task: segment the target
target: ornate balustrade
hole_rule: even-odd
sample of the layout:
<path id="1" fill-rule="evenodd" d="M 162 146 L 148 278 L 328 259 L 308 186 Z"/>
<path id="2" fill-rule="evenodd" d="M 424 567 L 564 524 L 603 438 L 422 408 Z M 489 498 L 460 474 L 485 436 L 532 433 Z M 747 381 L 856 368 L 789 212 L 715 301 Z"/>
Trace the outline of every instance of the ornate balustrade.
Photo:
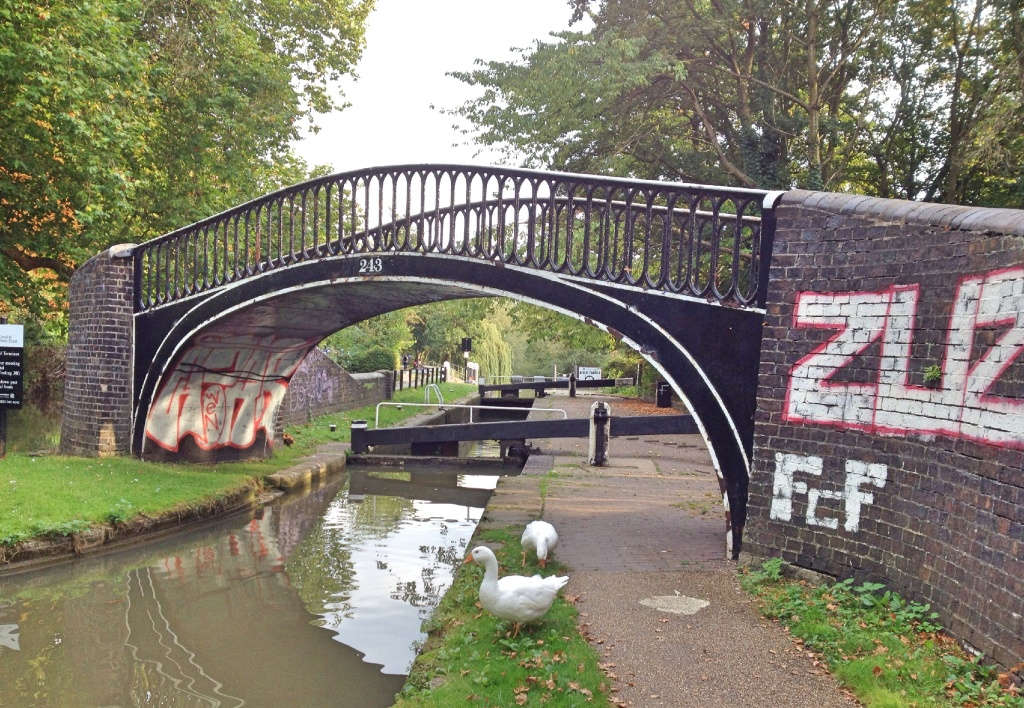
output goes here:
<path id="1" fill-rule="evenodd" d="M 371 276 L 379 266 L 378 254 L 427 253 L 493 261 L 575 277 L 707 299 L 742 307 L 763 307 L 774 228 L 774 203 L 779 193 L 527 170 L 439 165 L 419 165 L 377 168 L 333 175 L 283 189 L 135 247 L 135 311 L 143 311 L 307 260 L 366 254 L 360 270 Z"/>

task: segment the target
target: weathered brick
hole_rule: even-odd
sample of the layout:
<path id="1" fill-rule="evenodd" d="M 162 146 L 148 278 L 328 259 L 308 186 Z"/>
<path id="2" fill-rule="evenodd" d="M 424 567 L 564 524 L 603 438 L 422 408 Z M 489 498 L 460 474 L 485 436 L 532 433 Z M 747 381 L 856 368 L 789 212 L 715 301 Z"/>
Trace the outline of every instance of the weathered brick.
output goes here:
<path id="1" fill-rule="evenodd" d="M 881 337 L 832 373 L 830 386 L 864 386 L 872 390 L 873 410 L 899 412 L 894 420 L 942 421 L 943 410 L 922 404 L 913 391 L 925 391 L 924 367 L 944 364 L 951 338 L 955 339 L 953 307 L 963 279 L 1024 266 L 1024 212 L 920 204 L 851 196 L 793 192 L 782 197 L 775 246 L 785 259 L 774 267 L 766 310 L 765 349 L 760 374 L 745 548 L 761 555 L 781 555 L 788 561 L 835 575 L 883 582 L 914 599 L 932 603 L 954 635 L 989 653 L 990 659 L 1008 666 L 1024 658 L 1024 620 L 1005 611 L 1006 607 L 1024 607 L 1024 457 L 1020 446 L 973 434 L 929 434 L 874 428 L 877 412 L 860 428 L 844 422 L 787 421 L 786 403 L 793 367 L 840 333 L 836 327 L 797 327 L 797 293 L 903 292 L 891 288 L 918 286 L 914 320 L 885 320 L 908 344 L 907 382 L 912 393 L 901 396 L 899 385 L 880 383 L 883 375 L 901 377 L 902 360 L 882 357 Z M 885 486 L 858 483 L 872 501 L 861 500 L 858 530 L 845 529 L 845 500 L 817 498 L 818 524 L 808 524 L 809 494 L 794 490 L 790 521 L 771 518 L 777 452 L 823 460 L 821 476 L 795 472 L 795 480 L 818 493 L 845 494 L 846 464 L 886 466 Z M 987 395 L 1024 400 L 1024 365 L 1003 367 Z M 974 367 L 1007 330 L 977 330 L 966 366 Z M 990 404 L 962 407 L 964 421 Z M 819 523 L 828 517 L 840 520 L 835 529 Z M 818 379 L 804 378 L 813 387 Z"/>

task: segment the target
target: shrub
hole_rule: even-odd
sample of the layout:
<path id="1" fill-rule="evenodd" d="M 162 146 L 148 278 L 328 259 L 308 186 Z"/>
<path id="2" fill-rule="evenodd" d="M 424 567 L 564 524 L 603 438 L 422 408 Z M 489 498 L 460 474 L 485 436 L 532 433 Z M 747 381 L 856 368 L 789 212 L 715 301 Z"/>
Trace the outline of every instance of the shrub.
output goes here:
<path id="1" fill-rule="evenodd" d="M 349 371 L 352 373 L 368 373 L 384 369 L 387 370 L 393 370 L 397 368 L 397 356 L 396 352 L 380 347 L 372 347 L 351 358 Z"/>

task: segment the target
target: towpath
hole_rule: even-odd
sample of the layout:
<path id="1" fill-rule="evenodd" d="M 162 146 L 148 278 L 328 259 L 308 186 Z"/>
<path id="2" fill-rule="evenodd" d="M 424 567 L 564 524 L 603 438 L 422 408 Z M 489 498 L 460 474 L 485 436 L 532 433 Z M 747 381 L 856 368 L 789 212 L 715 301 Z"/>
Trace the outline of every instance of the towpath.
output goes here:
<path id="1" fill-rule="evenodd" d="M 804 651 L 777 625 L 761 618 L 752 600 L 739 587 L 736 564 L 726 557 L 725 525 L 721 494 L 707 448 L 699 435 L 612 437 L 607 467 L 587 466 L 587 439 L 532 440 L 536 448 L 522 476 L 502 478 L 486 509 L 482 527 L 518 525 L 542 517 L 556 526 L 561 539 L 553 557 L 568 567 L 569 582 L 564 591 L 579 607 L 581 629 L 600 653 L 614 689 L 613 696 L 621 706 L 824 708 L 858 706 L 809 652 Z M 538 398 L 534 406 L 565 409 L 570 417 L 589 417 L 590 406 L 597 400 L 609 401 L 612 416 L 677 412 L 634 401 L 595 395 Z"/>

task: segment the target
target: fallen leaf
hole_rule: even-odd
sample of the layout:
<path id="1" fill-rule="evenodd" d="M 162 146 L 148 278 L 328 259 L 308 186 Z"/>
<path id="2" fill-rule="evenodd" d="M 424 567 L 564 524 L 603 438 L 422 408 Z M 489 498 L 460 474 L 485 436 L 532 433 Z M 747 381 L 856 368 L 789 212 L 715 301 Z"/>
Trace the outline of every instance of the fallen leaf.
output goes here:
<path id="1" fill-rule="evenodd" d="M 880 666 L 876 665 L 872 670 L 873 675 L 877 677 L 878 676 L 883 672 L 883 670 Z"/>

